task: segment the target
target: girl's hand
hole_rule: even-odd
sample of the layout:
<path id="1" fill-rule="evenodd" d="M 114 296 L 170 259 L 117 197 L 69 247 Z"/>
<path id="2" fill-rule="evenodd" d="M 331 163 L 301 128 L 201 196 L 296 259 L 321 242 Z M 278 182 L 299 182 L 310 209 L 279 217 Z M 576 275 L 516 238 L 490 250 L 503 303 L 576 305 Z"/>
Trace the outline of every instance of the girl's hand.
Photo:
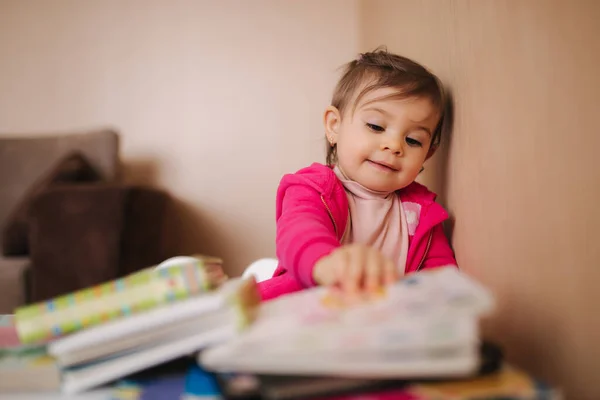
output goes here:
<path id="1" fill-rule="evenodd" d="M 313 271 L 314 280 L 320 285 L 328 286 L 339 285 L 345 292 L 354 292 L 363 290 L 374 291 L 383 286 L 394 282 L 400 277 L 394 263 L 385 257 L 377 250 L 369 246 L 354 244 L 340 247 L 318 261 L 315 265 Z"/>

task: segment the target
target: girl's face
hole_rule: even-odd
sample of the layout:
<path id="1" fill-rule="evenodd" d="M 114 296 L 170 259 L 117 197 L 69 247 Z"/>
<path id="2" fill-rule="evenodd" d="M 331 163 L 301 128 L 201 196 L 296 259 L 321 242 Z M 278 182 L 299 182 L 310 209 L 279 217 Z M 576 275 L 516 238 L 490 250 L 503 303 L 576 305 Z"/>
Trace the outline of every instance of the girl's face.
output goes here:
<path id="1" fill-rule="evenodd" d="M 399 91 L 394 88 L 382 88 L 373 91 L 364 96 L 353 112 L 352 107 L 346 107 L 343 117 L 335 107 L 328 107 L 325 113 L 325 122 L 326 134 L 329 142 L 337 144 L 338 166 L 348 178 L 371 190 L 385 192 L 392 192 L 406 187 L 416 179 L 426 159 L 434 153 L 431 144 L 432 137 L 439 120 L 439 113 L 429 99 L 417 97 L 403 99 L 385 98 Z"/>

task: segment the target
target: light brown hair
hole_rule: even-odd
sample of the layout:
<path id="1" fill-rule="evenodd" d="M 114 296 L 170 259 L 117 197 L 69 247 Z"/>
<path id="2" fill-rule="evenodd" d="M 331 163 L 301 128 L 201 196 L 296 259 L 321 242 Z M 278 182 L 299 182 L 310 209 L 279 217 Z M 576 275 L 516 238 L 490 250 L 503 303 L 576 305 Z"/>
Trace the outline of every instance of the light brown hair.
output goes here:
<path id="1" fill-rule="evenodd" d="M 352 61 L 345 65 L 343 76 L 335 87 L 331 104 L 343 115 L 350 105 L 353 113 L 360 100 L 368 93 L 379 88 L 397 88 L 398 92 L 388 98 L 428 97 L 440 114 L 440 119 L 432 137 L 431 148 L 435 149 L 439 146 L 443 133 L 449 129 L 448 118 L 446 110 L 448 106 L 441 81 L 424 67 L 412 60 L 389 52 L 381 46 L 372 52 L 362 53 L 358 59 Z M 337 163 L 337 146 L 327 143 L 327 152 L 326 161 L 329 166 Z M 368 83 L 357 95 L 356 91 L 366 83 Z M 355 97 L 352 106 L 349 102 Z"/>

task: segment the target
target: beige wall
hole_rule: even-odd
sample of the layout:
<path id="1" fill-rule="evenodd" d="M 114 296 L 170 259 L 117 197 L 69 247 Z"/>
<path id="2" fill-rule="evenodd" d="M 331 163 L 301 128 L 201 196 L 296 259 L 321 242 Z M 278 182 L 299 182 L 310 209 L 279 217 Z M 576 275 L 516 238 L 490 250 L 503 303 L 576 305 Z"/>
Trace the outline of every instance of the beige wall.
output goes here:
<path id="1" fill-rule="evenodd" d="M 597 70 L 600 63 L 600 2 L 455 0 L 366 1 L 362 3 L 362 50 L 384 43 L 392 50 L 420 60 L 440 74 L 452 88 L 455 96 L 456 122 L 449 153 L 446 189 L 432 173 L 424 179 L 445 193 L 445 200 L 456 220 L 453 242 L 461 268 L 480 278 L 494 290 L 499 300 L 499 310 L 486 327 L 489 334 L 505 343 L 512 359 L 567 389 L 569 399 L 600 400 L 600 387 L 596 378 L 600 370 L 600 318 L 595 308 L 600 304 L 600 248 L 598 244 L 600 221 L 600 167 L 597 153 L 600 148 L 598 124 L 600 77 Z"/>
<path id="2" fill-rule="evenodd" d="M 127 180 L 165 186 L 178 200 L 179 223 L 186 235 L 174 238 L 182 252 L 205 251 L 225 257 L 230 273 L 237 273 L 254 258 L 274 255 L 275 211 L 275 191 L 281 175 L 324 158 L 321 113 L 329 100 L 339 66 L 354 56 L 357 48 L 357 3 L 353 1 L 262 1 L 140 0 L 40 1 L 0 0 L 0 132 L 55 131 L 110 124 L 123 132 L 123 157 L 128 166 Z"/>
<path id="3" fill-rule="evenodd" d="M 600 331 L 599 321 L 593 308 L 598 302 L 600 247 L 596 243 L 600 212 L 595 204 L 600 194 L 596 152 L 600 144 L 597 126 L 600 51 L 600 2 L 465 0 L 361 1 L 301 1 L 60 1 L 0 0 L 0 132 L 52 131 L 111 124 L 123 133 L 123 157 L 129 166 L 127 180 L 164 186 L 179 200 L 179 222 L 186 233 L 180 244 L 181 251 L 204 250 L 224 256 L 232 273 L 238 272 L 249 260 L 274 253 L 274 194 L 280 175 L 322 158 L 321 110 L 328 102 L 338 66 L 361 51 L 386 43 L 391 50 L 413 57 L 434 69 L 454 90 L 456 102 L 456 127 L 447 155 L 439 153 L 423 174 L 423 180 L 440 193 L 456 220 L 453 241 L 461 267 L 488 283 L 500 298 L 499 308 L 486 329 L 507 346 L 510 358 L 568 389 L 571 399 L 600 399 L 600 387 L 594 382 L 600 351 L 594 338 Z"/>

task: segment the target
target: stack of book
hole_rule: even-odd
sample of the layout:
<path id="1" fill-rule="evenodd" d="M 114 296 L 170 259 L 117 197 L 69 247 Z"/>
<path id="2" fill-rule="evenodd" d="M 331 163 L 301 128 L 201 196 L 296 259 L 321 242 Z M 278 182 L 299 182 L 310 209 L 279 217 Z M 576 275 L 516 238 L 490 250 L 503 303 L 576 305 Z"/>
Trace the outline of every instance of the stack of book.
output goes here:
<path id="1" fill-rule="evenodd" d="M 21 345 L 0 359 L 0 390 L 61 390 L 66 393 L 77 393 L 174 359 L 191 354 L 204 347 L 233 338 L 253 321 L 260 300 L 255 281 L 236 279 L 224 280 L 220 264 L 214 258 L 198 257 L 189 262 L 185 262 L 163 269 L 149 268 L 119 279 L 50 300 L 16 309 L 13 322 Z M 16 368 L 17 361 L 28 368 Z M 18 372 L 23 381 L 14 378 Z M 42 374 L 41 365 L 46 366 Z M 10 359 L 14 367 L 8 365 Z"/>
<path id="2" fill-rule="evenodd" d="M 24 345 L 16 334 L 14 317 L 10 315 L 1 315 L 0 320 L 0 393 L 14 392 L 26 388 L 36 390 L 55 390 L 60 384 L 60 371 L 53 358 L 47 355 L 45 345 Z"/>
<path id="3" fill-rule="evenodd" d="M 0 319 L 0 394 L 11 393 L 7 398 L 18 399 L 17 391 L 62 392 L 68 395 L 81 393 L 99 399 L 177 398 L 183 400 L 207 398 L 287 400 L 312 398 L 339 400 L 362 399 L 511 399 L 560 398 L 558 394 L 521 371 L 502 364 L 501 350 L 482 341 L 479 320 L 494 309 L 494 298 L 486 288 L 453 267 L 415 273 L 375 293 L 349 295 L 333 288 L 318 287 L 287 295 L 261 304 L 255 279 L 225 278 L 219 259 L 200 257 L 170 263 L 170 268 L 149 268 L 121 279 L 44 302 L 20 308 L 14 316 Z M 173 375 L 172 364 L 183 361 L 179 375 Z M 166 375 L 152 375 L 163 367 Z M 16 329 L 3 332 L 2 324 Z M 151 379 L 139 377 L 148 373 Z"/>

